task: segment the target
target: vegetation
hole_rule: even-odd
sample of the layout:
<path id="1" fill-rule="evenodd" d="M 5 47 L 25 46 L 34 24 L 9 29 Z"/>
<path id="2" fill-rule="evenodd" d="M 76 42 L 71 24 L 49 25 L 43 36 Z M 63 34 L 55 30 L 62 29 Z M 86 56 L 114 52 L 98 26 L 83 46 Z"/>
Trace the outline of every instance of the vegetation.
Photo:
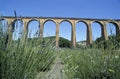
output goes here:
<path id="1" fill-rule="evenodd" d="M 64 38 L 60 37 L 60 39 L 59 46 L 62 47 L 70 48 L 71 46 L 71 41 L 68 40 Z"/>
<path id="2" fill-rule="evenodd" d="M 38 79 L 42 78 L 41 75 L 46 76 L 40 73 L 43 72 L 47 72 L 52 69 L 51 68 L 52 64 L 54 64 L 54 60 L 56 60 L 56 57 L 61 59 L 61 63 L 64 67 L 64 68 L 61 72 L 64 76 L 63 75 L 63 79 L 120 79 L 120 54 L 120 39 L 110 35 L 109 40 L 105 41 L 103 39 L 99 38 L 93 43 L 92 47 L 86 47 L 81 49 L 81 48 L 70 49 L 71 44 L 70 41 L 61 37 L 60 36 L 60 41 L 59 43 L 60 47 L 64 47 L 65 48 L 55 49 L 54 47 L 55 41 L 55 37 L 43 38 L 45 39 L 32 38 L 26 39 L 25 33 L 19 40 L 11 40 L 11 33 L 4 32 L 2 27 L 4 26 L 0 25 L 0 79 Z M 60 53 L 56 53 L 58 52 L 59 49 L 60 51 Z M 40 77 L 37 76 L 39 75 Z"/>
<path id="3" fill-rule="evenodd" d="M 106 50 L 113 49 L 118 49 L 120 46 L 120 38 L 113 35 L 112 35 L 107 38 L 110 40 L 105 40 L 102 38 L 97 38 L 95 42 L 94 41 L 92 46 L 95 48 L 98 48 L 102 49 L 100 48 L 104 49 L 108 49 Z"/>
<path id="4" fill-rule="evenodd" d="M 71 46 L 71 41 L 69 41 L 69 40 L 62 37 L 59 37 L 59 47 L 64 48 L 70 48 Z M 52 42 L 54 40 L 53 44 L 54 43 L 55 46 L 55 36 L 50 36 L 52 37 L 44 37 L 44 44 L 47 40 L 47 42 L 51 40 Z"/>
<path id="5" fill-rule="evenodd" d="M 119 69 L 120 64 L 119 59 L 120 61 L 120 51 L 116 50 L 103 50 L 95 49 L 91 48 L 93 49 L 89 49 L 73 50 L 69 49 L 67 50 L 65 49 L 62 54 L 61 57 L 63 58 L 61 58 L 65 67 L 64 68 L 64 72 L 67 76 L 68 79 L 72 78 L 75 79 L 119 79 L 120 77 L 120 67 Z"/>
<path id="6" fill-rule="evenodd" d="M 62 62 L 64 65 L 64 72 L 67 76 L 68 79 L 72 78 L 75 79 L 119 79 L 120 77 L 120 67 L 119 69 L 120 64 L 119 59 L 120 61 L 120 39 L 115 37 L 116 36 L 109 36 L 109 40 L 106 41 L 101 38 L 98 38 L 93 44 L 91 48 L 77 49 L 71 50 L 73 49 L 65 49 L 61 55 L 61 58 L 63 62 Z"/>
<path id="7" fill-rule="evenodd" d="M 36 79 L 37 75 L 41 72 L 44 72 L 50 70 L 50 66 L 52 65 L 53 60 L 55 60 L 55 49 L 54 51 L 53 46 L 52 44 L 48 42 L 46 46 L 43 47 L 41 43 L 40 44 L 41 40 L 37 39 L 35 40 L 31 40 L 31 41 L 27 39 L 25 39 L 24 35 L 21 39 L 17 40 L 11 40 L 10 37 L 12 35 L 7 35 L 11 33 L 9 33 L 3 34 L 3 31 L 1 27 L 0 34 L 0 79 Z"/>

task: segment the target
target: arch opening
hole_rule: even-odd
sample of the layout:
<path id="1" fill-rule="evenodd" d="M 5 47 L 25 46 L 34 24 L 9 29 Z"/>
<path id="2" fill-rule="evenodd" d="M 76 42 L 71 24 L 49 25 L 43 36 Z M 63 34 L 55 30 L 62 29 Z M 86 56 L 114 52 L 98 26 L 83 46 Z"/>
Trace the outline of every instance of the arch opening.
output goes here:
<path id="1" fill-rule="evenodd" d="M 28 26 L 28 36 L 27 34 L 28 38 L 38 38 L 39 37 L 40 27 L 40 23 L 39 22 L 35 20 L 31 20 L 28 24 L 27 28 Z"/>
<path id="2" fill-rule="evenodd" d="M 7 33 L 8 27 L 7 20 L 3 19 L 1 20 L 0 21 L 0 32 L 1 30 L 3 34 Z"/>
<path id="3" fill-rule="evenodd" d="M 107 24 L 107 31 L 108 37 L 113 36 L 115 36 L 116 38 L 117 32 L 117 28 L 118 30 L 117 24 L 110 22 L 108 23 Z"/>
<path id="4" fill-rule="evenodd" d="M 92 38 L 94 42 L 97 38 L 101 38 L 102 36 L 102 24 L 96 21 L 95 20 L 92 24 L 92 28 L 91 26 L 92 30 Z"/>
<path id="5" fill-rule="evenodd" d="M 72 32 L 71 34 L 72 30 L 72 26 L 70 22 L 65 20 L 61 22 L 60 21 L 59 32 L 59 47 L 71 47 L 71 38 Z"/>
<path id="6" fill-rule="evenodd" d="M 76 25 L 76 41 L 78 45 L 86 45 L 87 39 L 87 26 L 85 22 L 77 22 Z"/>
<path id="7" fill-rule="evenodd" d="M 17 40 L 21 38 L 23 31 L 23 22 L 21 20 L 17 20 L 13 22 L 12 27 L 12 38 L 13 40 Z"/>
<path id="8" fill-rule="evenodd" d="M 51 20 L 49 20 L 45 22 L 43 26 L 44 27 L 43 32 L 43 37 L 51 37 L 55 38 L 56 26 L 55 22 Z"/>

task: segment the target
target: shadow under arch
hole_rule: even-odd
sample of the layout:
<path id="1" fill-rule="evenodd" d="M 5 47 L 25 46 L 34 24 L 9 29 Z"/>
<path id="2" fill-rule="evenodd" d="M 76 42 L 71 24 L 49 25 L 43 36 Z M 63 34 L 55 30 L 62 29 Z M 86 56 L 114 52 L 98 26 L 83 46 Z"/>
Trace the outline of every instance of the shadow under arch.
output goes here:
<path id="1" fill-rule="evenodd" d="M 28 21 L 30 22 L 27 23 L 27 37 L 30 38 L 38 38 L 39 37 L 40 29 L 40 22 L 36 19 L 32 19 Z"/>

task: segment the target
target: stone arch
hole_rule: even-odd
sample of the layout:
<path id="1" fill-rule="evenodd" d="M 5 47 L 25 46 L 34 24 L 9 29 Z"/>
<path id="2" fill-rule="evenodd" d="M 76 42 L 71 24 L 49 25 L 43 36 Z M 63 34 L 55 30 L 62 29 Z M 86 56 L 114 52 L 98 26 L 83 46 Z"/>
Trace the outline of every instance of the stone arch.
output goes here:
<path id="1" fill-rule="evenodd" d="M 40 24 L 39 20 L 35 19 L 32 19 L 28 21 L 27 26 L 28 34 L 27 32 L 27 37 L 30 38 L 35 38 L 39 37 L 40 29 Z"/>
<path id="2" fill-rule="evenodd" d="M 103 31 L 103 25 L 101 21 L 95 21 L 97 20 L 93 21 L 91 25 L 93 27 L 91 27 L 92 29 L 92 35 L 93 41 L 97 39 L 97 38 L 101 38 L 102 37 L 103 39 L 103 33 L 102 35 Z M 96 28 L 97 25 L 99 27 Z M 93 28 L 94 25 L 95 27 Z M 99 28 L 100 28 L 100 29 L 99 30 Z"/>
<path id="3" fill-rule="evenodd" d="M 35 21 L 39 22 L 40 25 L 40 23 L 38 19 L 30 19 L 27 23 L 27 29 L 30 22 Z"/>
<path id="4" fill-rule="evenodd" d="M 14 21 L 13 19 L 12 25 L 12 29 L 13 31 L 15 27 L 15 23 L 19 21 L 21 22 L 21 25 L 23 25 L 23 21 L 20 19 L 15 19 Z"/>
<path id="5" fill-rule="evenodd" d="M 91 23 L 96 23 L 100 24 L 100 25 L 102 29 L 103 25 L 101 21 L 94 21 Z"/>
<path id="6" fill-rule="evenodd" d="M 22 36 L 23 30 L 23 21 L 20 19 L 15 19 L 14 21 L 13 19 L 12 26 L 12 36 L 13 40 L 17 40 L 18 39 Z"/>
<path id="7" fill-rule="evenodd" d="M 2 21 L 6 21 L 6 24 L 8 24 L 8 20 L 3 18 L 2 19 L 1 17 L 0 22 L 2 25 Z"/>
<path id="8" fill-rule="evenodd" d="M 48 19 L 44 21 L 43 25 L 43 27 L 45 23 L 49 21 L 53 22 L 53 24 L 54 22 L 56 26 L 56 24 L 55 20 L 51 19 Z"/>
<path id="9" fill-rule="evenodd" d="M 22 19 L 14 19 L 13 22 L 14 24 L 17 20 L 18 21 L 24 22 L 23 21 Z"/>
<path id="10" fill-rule="evenodd" d="M 110 30 L 112 29 L 107 27 L 110 26 L 112 26 L 113 29 L 111 30 L 115 32 L 115 35 L 116 37 L 119 36 L 119 29 L 120 29 L 118 24 L 116 22 L 110 21 L 106 23 L 107 29 L 107 33 L 109 28 Z M 110 24 L 112 25 L 107 25 Z"/>
<path id="11" fill-rule="evenodd" d="M 65 20 L 60 21 L 59 24 L 59 25 L 63 22 L 67 22 L 71 24 L 72 27 L 72 22 L 69 20 L 63 19 Z"/>
<path id="12" fill-rule="evenodd" d="M 59 27 L 59 37 L 60 39 L 65 38 L 63 39 L 70 41 L 68 43 L 70 44 L 67 45 L 63 43 L 60 43 L 62 41 L 59 40 L 59 46 L 62 47 L 71 47 L 72 43 L 72 38 L 73 40 L 72 35 L 72 28 L 73 30 L 71 21 L 67 20 L 62 20 L 61 22 L 60 20 Z"/>
<path id="13" fill-rule="evenodd" d="M 0 21 L 0 30 L 2 30 L 5 34 L 7 32 L 8 28 L 8 23 L 7 19 L 1 18 Z"/>
<path id="14" fill-rule="evenodd" d="M 55 36 L 56 28 L 56 22 L 55 21 L 51 19 L 48 19 L 44 21 L 43 26 L 44 30 L 43 28 L 44 33 L 43 31 L 43 36 L 47 37 L 51 36 Z M 51 24 L 51 28 L 49 28 L 50 27 Z M 49 27 L 48 26 L 46 25 L 49 25 Z M 46 29 L 47 26 L 48 28 Z M 47 30 L 47 34 L 46 32 Z M 53 28 L 53 26 L 54 26 L 54 27 Z M 49 32 L 50 32 L 50 33 L 49 34 Z M 54 32 L 54 33 L 53 34 L 53 32 Z"/>
<path id="15" fill-rule="evenodd" d="M 88 29 L 88 25 L 86 21 L 78 21 L 76 22 L 76 40 L 78 42 L 78 41 L 81 41 L 82 43 L 78 43 L 82 45 L 86 45 L 86 42 L 87 42 L 87 29 Z M 79 38 L 78 38 L 78 34 L 80 34 Z M 78 28 L 78 24 L 79 24 L 79 28 Z M 78 32 L 78 29 L 79 29 L 79 32 Z M 82 41 L 84 41 L 84 43 Z M 80 23 L 80 24 L 79 23 Z M 82 27 L 81 27 L 82 26 Z"/>
<path id="16" fill-rule="evenodd" d="M 8 19 L 4 18 L 0 18 L 0 21 L 4 20 L 8 22 Z"/>
<path id="17" fill-rule="evenodd" d="M 88 23 L 86 21 L 82 20 L 79 20 L 75 23 L 78 24 L 76 23 L 81 22 L 85 24 L 86 24 L 87 28 L 88 27 Z"/>

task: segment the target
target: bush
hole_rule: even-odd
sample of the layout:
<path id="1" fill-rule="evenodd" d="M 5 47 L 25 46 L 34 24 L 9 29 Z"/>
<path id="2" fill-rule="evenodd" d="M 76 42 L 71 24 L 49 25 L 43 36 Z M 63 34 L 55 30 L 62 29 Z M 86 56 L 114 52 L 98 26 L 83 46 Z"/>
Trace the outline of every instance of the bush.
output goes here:
<path id="1" fill-rule="evenodd" d="M 100 48 L 101 50 L 101 48 L 106 49 L 118 49 L 120 46 L 120 38 L 118 37 L 113 36 L 109 36 L 108 39 L 109 40 L 105 40 L 101 38 L 97 38 L 95 42 L 93 42 L 92 46 L 96 48 Z"/>
<path id="2" fill-rule="evenodd" d="M 59 37 L 59 47 L 64 48 L 71 48 L 71 41 L 69 41 L 69 40 L 62 37 Z M 51 37 L 44 37 L 42 42 L 45 46 L 49 41 L 53 42 L 54 47 L 55 45 L 55 38 L 57 37 L 53 36 L 49 36 Z"/>
<path id="3" fill-rule="evenodd" d="M 71 47 L 71 42 L 68 40 L 64 38 L 60 37 L 59 44 L 60 47 L 64 47 L 69 48 Z"/>

